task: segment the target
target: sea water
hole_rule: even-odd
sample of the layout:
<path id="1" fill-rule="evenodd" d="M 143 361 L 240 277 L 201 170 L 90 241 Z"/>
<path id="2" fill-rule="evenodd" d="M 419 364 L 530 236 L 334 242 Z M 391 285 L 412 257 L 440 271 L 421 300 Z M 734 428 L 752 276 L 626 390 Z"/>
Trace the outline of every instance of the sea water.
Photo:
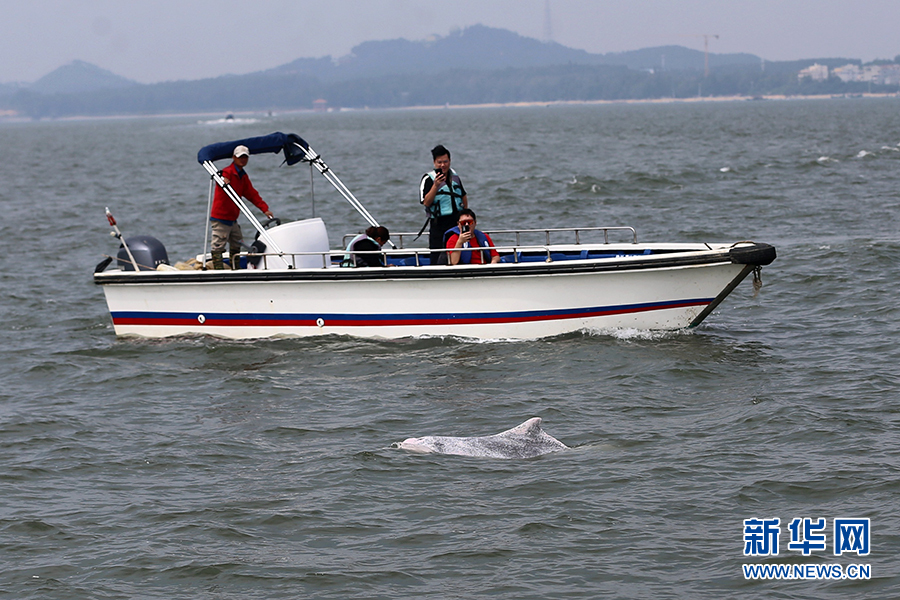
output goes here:
<path id="1" fill-rule="evenodd" d="M 4 213 L 0 373 L 0 596 L 19 599 L 532 598 L 896 598 L 900 593 L 898 494 L 900 490 L 900 309 L 900 99 L 838 99 L 813 101 L 647 104 L 257 115 L 228 124 L 209 116 L 0 124 L 0 196 Z M 417 231 L 425 219 L 416 194 L 434 144 L 446 144 L 483 229 L 633 225 L 641 241 L 758 241 L 776 245 L 779 259 L 761 271 L 764 285 L 757 295 L 747 280 L 696 330 L 684 332 L 590 331 L 531 342 L 485 342 L 448 338 L 375 341 L 338 337 L 233 342 L 204 336 L 154 340 L 116 338 L 92 267 L 117 249 L 102 211 L 109 206 L 125 235 L 149 234 L 164 242 L 172 263 L 202 252 L 210 180 L 195 160 L 202 145 L 274 132 L 295 132 L 306 138 L 377 219 L 395 232 Z M 276 215 L 287 221 L 316 215 L 327 222 L 333 248 L 367 224 L 319 177 L 310 193 L 309 166 L 282 167 L 280 157 L 253 156 L 247 172 Z M 527 461 L 408 454 L 390 445 L 414 435 L 493 435 L 533 417 L 571 449 Z M 747 564 L 869 566 L 869 579 L 746 579 Z M 868 518 L 870 553 L 835 553 L 833 521 Z M 790 522 L 826 519 L 825 550 L 792 551 Z M 778 555 L 746 555 L 753 519 L 780 522 Z"/>

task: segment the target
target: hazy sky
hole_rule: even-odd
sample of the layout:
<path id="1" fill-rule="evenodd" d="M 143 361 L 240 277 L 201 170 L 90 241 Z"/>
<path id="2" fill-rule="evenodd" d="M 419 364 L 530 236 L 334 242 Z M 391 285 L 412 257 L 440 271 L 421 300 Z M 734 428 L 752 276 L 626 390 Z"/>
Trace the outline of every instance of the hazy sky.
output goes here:
<path id="1" fill-rule="evenodd" d="M 277 66 L 301 57 L 344 56 L 359 42 L 400 38 L 419 40 L 478 23 L 508 29 L 528 37 L 545 38 L 545 0 L 117 0 L 0 0 L 0 38 L 5 49 L 0 65 L 0 82 L 33 81 L 71 60 L 80 59 L 143 83 L 245 73 Z M 616 52 L 672 44 L 703 50 L 702 34 L 718 34 L 719 39 L 710 39 L 710 52 L 749 52 L 771 61 L 819 57 L 892 58 L 900 53 L 900 0 L 550 0 L 552 41 L 596 53 Z"/>

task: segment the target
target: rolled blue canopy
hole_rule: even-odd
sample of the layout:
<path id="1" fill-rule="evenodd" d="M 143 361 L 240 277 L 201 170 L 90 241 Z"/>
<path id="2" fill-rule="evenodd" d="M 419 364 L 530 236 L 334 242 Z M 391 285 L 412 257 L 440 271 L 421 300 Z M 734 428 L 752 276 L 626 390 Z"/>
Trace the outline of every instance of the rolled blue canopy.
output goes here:
<path id="1" fill-rule="evenodd" d="M 283 151 L 286 163 L 292 165 L 303 160 L 309 147 L 307 143 L 297 134 L 287 134 L 276 132 L 268 135 L 207 145 L 198 152 L 198 162 L 214 161 L 232 158 L 234 149 L 241 144 L 247 147 L 251 155 L 266 153 L 272 153 L 276 154 Z"/>

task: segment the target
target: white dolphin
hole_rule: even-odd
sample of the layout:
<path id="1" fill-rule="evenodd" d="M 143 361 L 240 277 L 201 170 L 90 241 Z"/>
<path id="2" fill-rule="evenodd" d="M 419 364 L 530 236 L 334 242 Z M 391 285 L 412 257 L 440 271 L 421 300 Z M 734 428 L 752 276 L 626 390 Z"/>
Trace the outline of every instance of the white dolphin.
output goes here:
<path id="1" fill-rule="evenodd" d="M 552 452 L 568 449 L 566 445 L 544 432 L 541 426 L 542 421 L 541 417 L 534 417 L 513 428 L 494 435 L 477 437 L 426 436 L 417 438 L 409 438 L 393 446 L 413 452 L 448 454 L 466 456 L 510 459 L 517 458 L 531 458 Z"/>

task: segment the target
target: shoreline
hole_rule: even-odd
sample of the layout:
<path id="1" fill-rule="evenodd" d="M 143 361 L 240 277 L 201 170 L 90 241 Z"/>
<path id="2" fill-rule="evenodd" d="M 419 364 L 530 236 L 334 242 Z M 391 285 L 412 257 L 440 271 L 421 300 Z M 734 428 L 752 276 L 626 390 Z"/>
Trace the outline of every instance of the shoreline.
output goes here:
<path id="1" fill-rule="evenodd" d="M 678 98 L 621 99 L 615 100 L 574 100 L 540 101 L 500 103 L 428 105 L 403 107 L 396 108 L 392 107 L 375 109 L 364 108 L 354 109 L 332 109 L 327 112 L 348 111 L 381 110 L 426 110 L 451 109 L 496 108 L 540 107 L 593 105 L 700 103 L 709 102 L 713 103 L 747 101 L 781 101 L 880 98 L 900 98 L 900 93 L 863 93 L 865 94 L 843 95 L 826 94 L 816 95 L 767 95 L 747 96 L 743 95 Z"/>
<path id="2" fill-rule="evenodd" d="M 755 101 L 792 101 L 815 100 L 900 98 L 900 93 L 861 93 L 856 94 L 784 95 L 779 94 L 719 96 L 680 98 L 657 98 L 637 99 L 532 101 L 497 103 L 422 105 L 395 107 L 330 107 L 326 109 L 316 108 L 297 108 L 281 110 L 237 111 L 215 111 L 171 113 L 101 115 L 70 115 L 65 117 L 36 119 L 20 115 L 12 110 L 0 110 L 0 123 L 57 122 L 95 120 L 171 118 L 214 118 L 224 119 L 221 115 L 226 114 L 236 117 L 261 119 L 296 114 L 320 114 L 379 111 L 467 110 L 493 108 L 523 108 L 569 106 L 613 105 L 622 104 L 644 104 L 711 103 Z"/>

